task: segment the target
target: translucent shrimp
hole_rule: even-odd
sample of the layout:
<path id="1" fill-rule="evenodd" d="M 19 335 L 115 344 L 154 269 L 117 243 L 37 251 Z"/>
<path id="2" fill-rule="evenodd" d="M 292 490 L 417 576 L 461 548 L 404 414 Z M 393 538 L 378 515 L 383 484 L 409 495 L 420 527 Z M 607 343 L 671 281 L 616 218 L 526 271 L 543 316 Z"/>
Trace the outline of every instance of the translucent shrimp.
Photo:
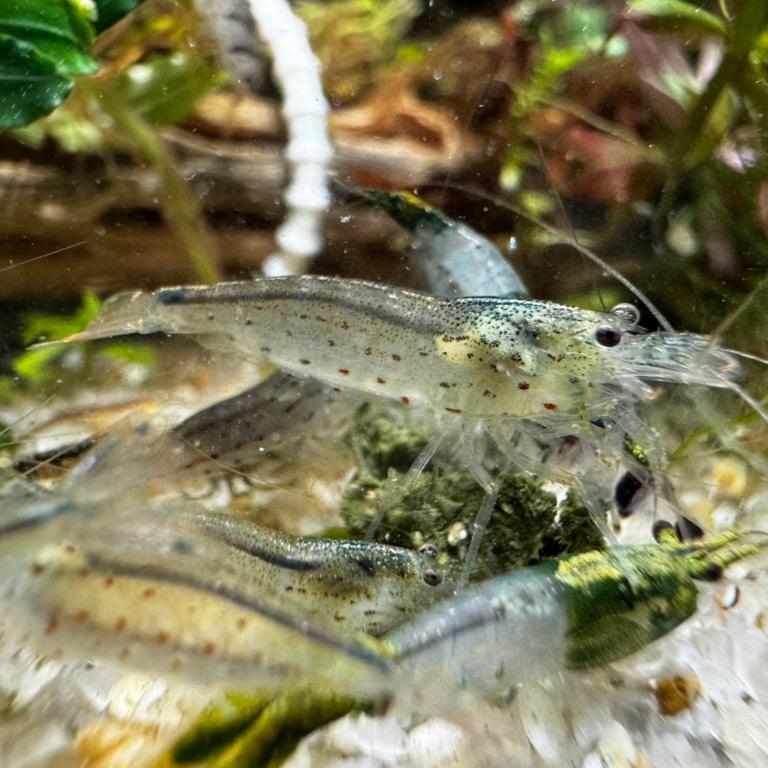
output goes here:
<path id="1" fill-rule="evenodd" d="M 566 669 L 582 670 L 598 667 L 631 654 L 669 633 L 696 612 L 698 596 L 697 579 L 717 580 L 727 565 L 757 552 L 761 546 L 731 532 L 698 545 L 681 545 L 665 528 L 660 532 L 661 544 L 625 547 L 621 551 L 595 552 L 561 558 L 477 585 L 396 629 L 381 642 L 369 646 L 385 664 L 368 689 L 387 694 L 407 709 L 426 703 L 430 712 L 452 713 L 466 694 L 501 696 L 536 679 L 557 680 Z M 220 768 L 264 763 L 289 727 L 300 721 L 302 734 L 327 721 L 328 707 L 321 704 L 328 695 L 315 689 L 281 696 L 279 706 L 260 705 L 238 728 L 233 729 L 232 706 L 229 717 L 219 708 L 218 728 L 227 742 L 239 731 L 245 734 L 216 756 Z M 210 712 L 169 751 L 172 758 L 195 752 L 201 761 L 214 743 L 219 749 L 223 740 L 214 738 L 216 720 Z M 365 696 L 350 688 L 344 691 L 348 708 L 367 708 Z M 338 687 L 329 697 L 331 703 L 340 699 Z M 234 716 L 243 719 L 243 708 L 234 707 Z M 630 579 L 627 566 L 641 578 Z"/>
<path id="2" fill-rule="evenodd" d="M 355 638 L 361 632 L 378 636 L 447 594 L 441 575 L 435 566 L 436 550 L 428 546 L 419 553 L 369 542 L 295 539 L 245 522 L 204 512 L 188 502 L 149 505 L 137 496 L 105 504 L 98 494 L 90 506 L 81 488 L 79 501 L 64 493 L 37 493 L 26 489 L 3 500 L 0 530 L 0 587 L 4 608 L 0 623 L 0 646 L 4 654 L 24 647 L 40 656 L 69 662 L 100 661 L 108 667 L 137 669 L 189 679 L 191 666 L 195 680 L 231 684 L 250 678 L 260 685 L 284 685 L 288 680 L 314 676 L 332 684 L 336 675 L 359 674 L 382 666 Z"/>
<path id="3" fill-rule="evenodd" d="M 173 429 L 174 434 L 194 447 L 197 452 L 188 469 L 201 471 L 207 475 L 220 473 L 227 468 L 246 470 L 257 464 L 263 453 L 318 426 L 319 417 L 324 416 L 323 423 L 337 422 L 349 408 L 349 398 L 342 400 L 334 389 L 315 380 L 296 377 L 278 370 L 254 387 L 194 414 Z M 368 198 L 416 237 L 411 247 L 415 268 L 423 272 L 431 295 L 453 298 L 478 294 L 520 298 L 528 294 L 520 277 L 494 244 L 464 224 L 454 220 L 412 195 L 371 190 L 359 190 L 343 182 L 344 189 Z"/>
<path id="4" fill-rule="evenodd" d="M 737 384 L 738 366 L 732 353 L 710 344 L 708 337 L 672 332 L 642 333 L 635 314 L 624 306 L 611 313 L 599 313 L 542 301 L 481 297 L 446 299 L 370 282 L 306 276 L 220 284 L 213 287 L 181 287 L 118 295 L 106 302 L 101 316 L 87 330 L 68 339 L 78 341 L 131 333 L 184 333 L 198 335 L 203 343 L 230 350 L 251 360 L 268 361 L 288 374 L 316 379 L 333 387 L 393 399 L 408 407 L 427 406 L 439 417 L 439 434 L 417 463 L 424 467 L 445 437 L 487 494 L 478 529 L 480 533 L 490 513 L 496 488 L 494 473 L 512 467 L 576 485 L 606 534 L 605 510 L 610 505 L 618 463 L 627 457 L 626 440 L 642 446 L 651 473 L 663 478 L 664 458 L 653 430 L 636 415 L 636 404 L 656 397 L 656 382 L 677 382 L 733 390 L 768 422 L 764 409 Z M 578 452 L 552 461 L 553 439 L 577 437 Z"/>

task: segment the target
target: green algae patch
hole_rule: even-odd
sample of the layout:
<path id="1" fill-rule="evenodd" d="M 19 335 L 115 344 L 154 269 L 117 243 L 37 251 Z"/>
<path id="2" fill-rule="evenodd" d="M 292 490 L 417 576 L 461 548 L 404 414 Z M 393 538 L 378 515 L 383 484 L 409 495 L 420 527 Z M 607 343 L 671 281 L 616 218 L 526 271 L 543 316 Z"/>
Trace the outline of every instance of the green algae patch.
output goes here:
<path id="1" fill-rule="evenodd" d="M 604 549 L 605 543 L 602 535 L 587 509 L 574 491 L 570 491 L 560 505 L 557 525 L 553 533 L 561 554 L 577 554 Z"/>

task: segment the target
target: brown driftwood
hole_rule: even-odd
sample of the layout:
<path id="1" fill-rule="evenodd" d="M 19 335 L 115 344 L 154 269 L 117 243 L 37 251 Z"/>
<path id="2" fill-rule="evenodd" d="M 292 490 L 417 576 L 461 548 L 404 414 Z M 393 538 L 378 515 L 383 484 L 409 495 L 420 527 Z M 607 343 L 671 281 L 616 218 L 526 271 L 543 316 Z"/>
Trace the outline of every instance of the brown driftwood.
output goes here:
<path id="1" fill-rule="evenodd" d="M 0 160 L 0 299 L 76 296 L 87 286 L 104 293 L 119 289 L 193 280 L 194 275 L 179 239 L 163 222 L 161 210 L 164 190 L 154 169 L 120 158 L 72 158 L 65 168 L 45 157 Z M 276 108 L 267 102 L 214 93 L 202 101 L 195 117 L 186 127 L 167 130 L 162 135 L 177 161 L 177 169 L 200 201 L 218 249 L 221 269 L 225 275 L 243 275 L 255 270 L 274 247 L 272 234 L 283 213 L 281 194 L 286 172 Z M 344 179 L 408 186 L 428 183 L 466 170 L 481 154 L 475 141 L 463 136 L 448 113 L 410 97 L 396 101 L 383 97 L 366 105 L 333 113 L 337 173 Z M 399 230 L 382 215 L 360 209 L 352 211 L 352 220 L 339 208 L 328 213 L 326 259 L 344 272 L 391 275 L 402 267 L 387 263 L 387 243 Z M 376 267 L 360 268 L 377 253 L 385 257 Z"/>

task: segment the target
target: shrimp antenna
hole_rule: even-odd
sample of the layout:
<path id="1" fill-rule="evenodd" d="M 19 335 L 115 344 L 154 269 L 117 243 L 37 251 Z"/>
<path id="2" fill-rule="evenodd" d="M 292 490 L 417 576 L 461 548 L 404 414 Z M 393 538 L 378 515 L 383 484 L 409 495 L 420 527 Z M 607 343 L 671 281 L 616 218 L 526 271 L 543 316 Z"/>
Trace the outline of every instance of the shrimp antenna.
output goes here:
<path id="1" fill-rule="evenodd" d="M 467 185 L 450 183 L 445 187 L 472 195 L 479 199 L 487 200 L 500 208 L 508 210 L 518 216 L 532 223 L 548 233 L 566 243 L 585 256 L 629 290 L 638 300 L 642 302 L 664 330 L 675 333 L 675 329 L 659 309 L 645 293 L 593 251 L 555 227 L 551 226 L 538 217 L 528 213 L 518 206 L 496 195 L 485 192 L 475 187 Z"/>
<path id="2" fill-rule="evenodd" d="M 566 210 L 561 196 L 552 180 L 540 142 L 536 141 L 536 145 L 542 170 L 549 185 L 550 189 L 556 200 L 560 211 L 569 229 L 571 238 L 574 243 L 579 243 L 576 230 Z M 592 288 L 596 292 L 602 308 L 605 313 L 608 310 L 598 283 L 592 275 Z"/>
<path id="3" fill-rule="evenodd" d="M 768 275 L 765 275 L 755 287 L 733 311 L 720 322 L 711 335 L 711 344 L 714 345 L 717 341 L 725 332 L 755 301 L 760 292 L 768 286 Z M 759 362 L 766 362 L 761 360 Z"/>
<path id="4" fill-rule="evenodd" d="M 729 381 L 723 377 L 721 380 L 727 383 L 726 388 L 734 392 L 757 413 L 760 418 L 768 425 L 768 413 L 759 401 L 752 396 L 745 390 L 733 381 Z"/>
<path id="5" fill-rule="evenodd" d="M 749 353 L 733 349 L 727 348 L 723 348 L 723 351 L 735 356 L 741 358 L 757 362 L 764 365 L 768 365 L 768 359 L 763 358 L 759 356 Z"/>

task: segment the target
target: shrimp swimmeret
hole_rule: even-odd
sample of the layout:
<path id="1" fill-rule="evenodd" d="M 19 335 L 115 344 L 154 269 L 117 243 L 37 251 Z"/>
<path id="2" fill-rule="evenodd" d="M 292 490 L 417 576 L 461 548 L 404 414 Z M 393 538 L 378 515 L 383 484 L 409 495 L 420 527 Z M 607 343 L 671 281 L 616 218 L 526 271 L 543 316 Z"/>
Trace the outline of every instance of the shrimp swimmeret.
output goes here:
<path id="1" fill-rule="evenodd" d="M 203 343 L 231 350 L 248 359 L 269 362 L 292 375 L 312 377 L 332 386 L 392 399 L 408 406 L 427 405 L 438 417 L 441 439 L 450 433 L 466 466 L 492 499 L 496 486 L 488 470 L 491 455 L 502 457 L 502 464 L 577 484 L 596 518 L 603 514 L 611 489 L 604 488 L 609 471 L 590 460 L 577 472 L 567 468 L 555 471 L 543 461 L 541 445 L 559 437 L 576 436 L 590 452 L 617 459 L 625 455 L 626 436 L 643 448 L 652 472 L 661 470 L 664 463 L 651 430 L 635 415 L 635 403 L 655 395 L 654 382 L 676 382 L 728 389 L 738 394 L 768 421 L 759 404 L 736 384 L 738 366 L 732 353 L 711 344 L 707 336 L 669 332 L 644 333 L 637 325 L 637 314 L 624 305 L 607 314 L 542 301 L 484 297 L 446 299 L 371 282 L 311 276 L 224 283 L 211 287 L 174 287 L 148 292 L 121 293 L 105 302 L 101 315 L 84 331 L 66 340 L 81 341 L 126 334 L 162 332 L 198 335 Z M 437 438 L 416 463 L 423 467 L 438 447 Z M 603 485 L 597 497 L 589 489 Z"/>

